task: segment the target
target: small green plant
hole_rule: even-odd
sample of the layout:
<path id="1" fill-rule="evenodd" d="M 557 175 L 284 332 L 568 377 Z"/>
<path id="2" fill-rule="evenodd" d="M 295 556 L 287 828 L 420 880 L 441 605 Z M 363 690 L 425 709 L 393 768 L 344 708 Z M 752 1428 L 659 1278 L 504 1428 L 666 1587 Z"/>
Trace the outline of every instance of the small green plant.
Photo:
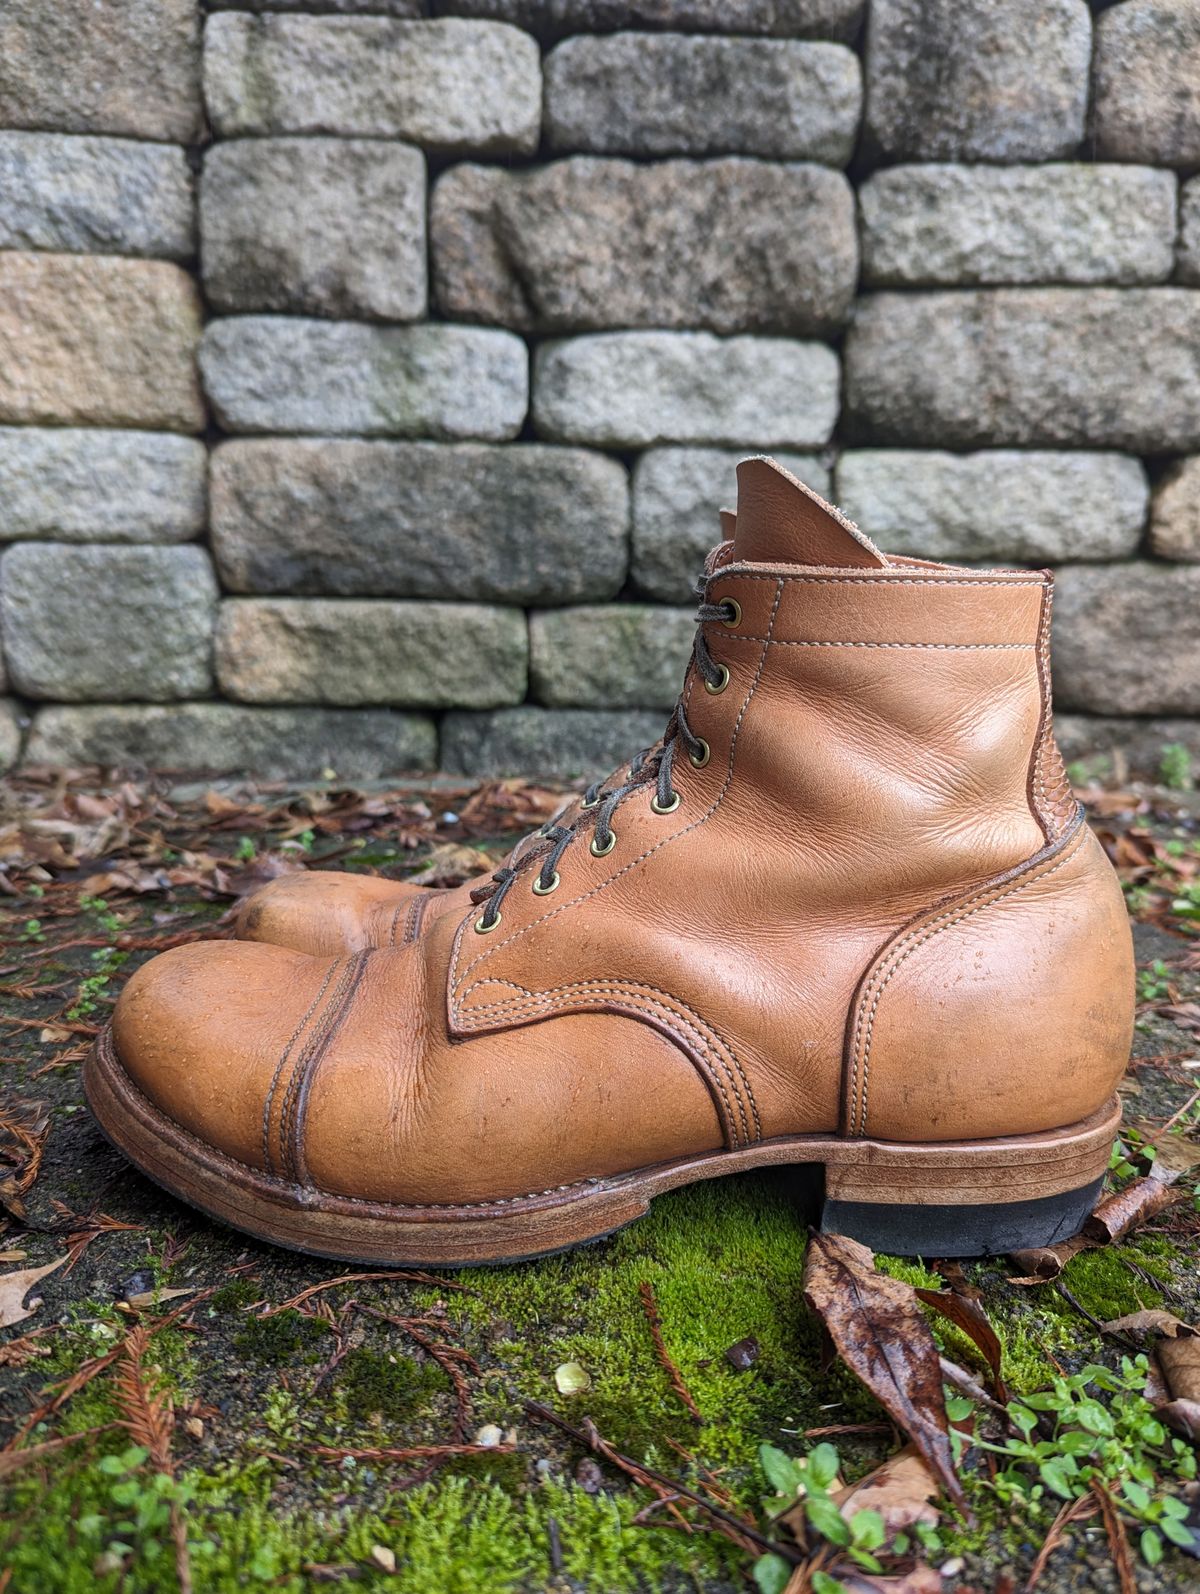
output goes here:
<path id="1" fill-rule="evenodd" d="M 106 947 L 94 951 L 91 958 L 96 972 L 80 980 L 75 999 L 67 1014 L 68 1020 L 77 1021 L 95 1011 L 99 1001 L 108 996 L 111 979 L 116 970 L 128 960 L 128 953 L 118 951 L 115 947 Z"/>
<path id="2" fill-rule="evenodd" d="M 45 894 L 45 888 L 41 885 L 36 883 L 32 883 L 27 886 L 26 890 L 28 896 L 36 901 L 42 899 Z"/>
<path id="3" fill-rule="evenodd" d="M 248 836 L 240 836 L 234 854 L 236 860 L 245 863 L 253 863 L 257 857 L 257 849 L 252 838 Z"/>
<path id="4" fill-rule="evenodd" d="M 184 1512 L 195 1496 L 191 1485 L 162 1471 L 145 1471 L 149 1453 L 143 1446 L 132 1445 L 120 1453 L 103 1456 L 96 1464 L 98 1472 L 112 1481 L 107 1490 L 113 1510 L 110 1514 L 85 1514 L 78 1519 L 80 1536 L 105 1546 L 96 1563 L 107 1572 L 126 1570 L 135 1562 L 142 1573 L 165 1584 L 173 1581 L 172 1514 Z M 191 1553 L 211 1551 L 212 1545 L 192 1543 Z"/>
<path id="5" fill-rule="evenodd" d="M 795 1459 L 776 1447 L 764 1444 L 760 1448 L 760 1464 L 776 1494 L 763 1503 L 768 1518 L 775 1518 L 800 1503 L 808 1528 L 818 1537 L 842 1550 L 849 1559 L 868 1572 L 881 1573 L 884 1567 L 873 1552 L 885 1546 L 886 1532 L 882 1516 L 876 1510 L 862 1509 L 846 1517 L 829 1491 L 840 1484 L 838 1452 L 834 1446 L 825 1442 L 815 1447 L 806 1457 Z M 783 1557 L 770 1552 L 757 1560 L 753 1573 L 761 1594 L 781 1594 L 793 1570 Z M 840 1587 L 829 1575 L 815 1572 L 811 1585 L 818 1594 L 822 1586 L 816 1579 L 824 1577 L 829 1590 Z"/>
<path id="6" fill-rule="evenodd" d="M 1171 902 L 1172 912 L 1189 924 L 1200 928 L 1200 881 L 1192 881 L 1182 887 L 1179 895 Z"/>
<path id="7" fill-rule="evenodd" d="M 81 911 L 93 913 L 96 917 L 101 928 L 111 935 L 115 935 L 121 932 L 124 926 L 120 918 L 109 910 L 108 903 L 104 898 L 84 895 L 78 900 Z"/>
<path id="8" fill-rule="evenodd" d="M 19 938 L 25 942 L 44 942 L 46 938 L 40 919 L 30 917 L 25 923 Z"/>
<path id="9" fill-rule="evenodd" d="M 1057 1377 L 1049 1391 L 1029 1395 L 1008 1405 L 1008 1414 L 1019 1434 L 998 1445 L 978 1438 L 974 1442 L 1003 1461 L 989 1485 L 1007 1508 L 1022 1507 L 1040 1516 L 1048 1495 L 1069 1501 L 1086 1494 L 1095 1481 L 1111 1492 L 1119 1510 L 1141 1527 L 1141 1554 L 1153 1566 L 1162 1556 L 1164 1539 L 1184 1547 L 1197 1548 L 1192 1531 L 1183 1524 L 1189 1509 L 1183 1501 L 1163 1489 L 1164 1481 L 1192 1481 L 1197 1473 L 1196 1454 L 1188 1444 L 1168 1433 L 1144 1393 L 1149 1368 L 1146 1356 L 1124 1357 L 1117 1373 L 1100 1365 L 1087 1365 L 1074 1375 Z M 1113 1398 L 1104 1405 L 1092 1390 L 1106 1391 Z"/>
<path id="10" fill-rule="evenodd" d="M 1137 978 L 1137 989 L 1138 997 L 1141 1002 L 1154 1002 L 1166 998 L 1169 994 L 1168 984 L 1170 976 L 1170 972 L 1166 964 L 1160 959 L 1156 959 L 1148 969 L 1139 970 Z"/>
<path id="11" fill-rule="evenodd" d="M 1191 790 L 1194 784 L 1193 763 L 1191 754 L 1187 747 L 1179 743 L 1168 743 L 1163 746 L 1161 754 L 1159 772 L 1162 784 L 1170 789 L 1181 791 Z"/>

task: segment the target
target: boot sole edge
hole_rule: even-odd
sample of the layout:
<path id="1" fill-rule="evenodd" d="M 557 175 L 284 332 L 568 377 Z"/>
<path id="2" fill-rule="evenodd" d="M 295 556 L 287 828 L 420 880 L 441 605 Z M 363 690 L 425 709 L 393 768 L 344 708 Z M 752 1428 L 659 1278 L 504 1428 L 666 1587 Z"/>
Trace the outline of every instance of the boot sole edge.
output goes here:
<path id="1" fill-rule="evenodd" d="M 782 1137 L 732 1151 L 718 1151 L 533 1194 L 457 1206 L 398 1205 L 321 1192 L 267 1174 L 208 1146 L 156 1107 L 125 1072 L 107 1028 L 84 1063 L 83 1080 L 88 1107 L 109 1142 L 156 1185 L 231 1228 L 287 1249 L 347 1262 L 448 1267 L 519 1261 L 552 1254 L 608 1236 L 647 1213 L 653 1197 L 691 1183 L 755 1168 L 824 1165 L 826 1188 L 819 1227 L 897 1255 L 983 1255 L 1047 1244 L 1078 1231 L 1099 1190 L 1122 1115 L 1118 1097 L 1078 1124 L 1033 1135 L 941 1144 L 848 1140 L 834 1134 Z M 997 1204 L 988 1198 L 999 1188 L 1022 1190 L 1022 1199 Z"/>

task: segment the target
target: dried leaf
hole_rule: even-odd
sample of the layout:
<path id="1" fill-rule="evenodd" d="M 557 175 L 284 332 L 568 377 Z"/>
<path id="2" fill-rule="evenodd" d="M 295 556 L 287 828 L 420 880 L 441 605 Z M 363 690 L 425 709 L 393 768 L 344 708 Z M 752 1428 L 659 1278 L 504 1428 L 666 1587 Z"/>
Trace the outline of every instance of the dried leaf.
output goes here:
<path id="1" fill-rule="evenodd" d="M 1182 1332 L 1186 1335 L 1195 1332 L 1173 1314 L 1161 1309 L 1145 1309 L 1103 1323 L 1103 1328 L 1108 1333 L 1122 1333 L 1133 1335 L 1157 1333 L 1173 1339 Z"/>
<path id="2" fill-rule="evenodd" d="M 937 1347 L 912 1286 L 875 1272 L 873 1253 L 866 1247 L 846 1237 L 816 1234 L 809 1243 L 803 1289 L 808 1304 L 820 1316 L 842 1359 L 909 1435 L 951 1497 L 963 1504 L 963 1492 L 954 1469 Z"/>
<path id="3" fill-rule="evenodd" d="M 864 1573 L 845 1565 L 837 1568 L 837 1581 L 852 1594 L 940 1594 L 943 1584 L 940 1573 L 924 1563 L 920 1563 L 907 1572 L 897 1576 L 880 1576 Z M 811 1584 L 801 1585 L 797 1580 L 805 1569 L 800 1567 L 785 1589 L 785 1594 L 802 1586 L 807 1590 Z"/>
<path id="4" fill-rule="evenodd" d="M 135 1293 L 128 1296 L 125 1301 L 130 1307 L 139 1310 L 195 1293 L 201 1286 L 166 1288 Z"/>
<path id="5" fill-rule="evenodd" d="M 1150 1175 L 1137 1179 L 1120 1191 L 1104 1199 L 1084 1224 L 1082 1233 L 1096 1244 L 1105 1245 L 1121 1239 L 1135 1227 L 1144 1223 L 1178 1198 L 1182 1193 L 1172 1188 L 1179 1175 L 1175 1170 L 1156 1165 Z"/>
<path id="6" fill-rule="evenodd" d="M 32 1297 L 31 1292 L 38 1282 L 61 1267 L 69 1259 L 65 1253 L 61 1258 L 43 1267 L 27 1269 L 0 1275 L 0 1327 L 8 1327 L 20 1322 L 33 1315 L 42 1302 L 41 1296 Z M 31 1299 L 26 1307 L 26 1296 Z"/>
<path id="7" fill-rule="evenodd" d="M 752 1367 L 760 1356 L 760 1346 L 756 1336 L 747 1336 L 727 1348 L 724 1354 L 726 1359 L 735 1370 L 745 1371 Z"/>
<path id="8" fill-rule="evenodd" d="M 1015 1251 L 1009 1254 L 1009 1259 L 1020 1271 L 1019 1276 L 1009 1276 L 1008 1283 L 1023 1286 L 1034 1286 L 1052 1282 L 1060 1276 L 1068 1262 L 1081 1251 L 1093 1248 L 1093 1243 L 1082 1235 L 1048 1246 Z"/>
<path id="9" fill-rule="evenodd" d="M 1171 1398 L 1200 1404 L 1200 1338 L 1190 1330 L 1187 1334 L 1161 1340 L 1155 1348 L 1155 1357 L 1161 1367 Z"/>
<path id="10" fill-rule="evenodd" d="M 1182 1399 L 1170 1401 L 1156 1406 L 1155 1413 L 1158 1418 L 1178 1434 L 1194 1442 L 1200 1442 L 1200 1402 Z"/>
<path id="11" fill-rule="evenodd" d="M 1002 1402 L 1007 1401 L 1007 1392 L 1001 1373 L 1002 1346 L 979 1301 L 956 1291 L 940 1291 L 918 1288 L 915 1293 L 921 1301 L 932 1308 L 967 1335 L 981 1352 L 989 1368 L 997 1398 Z"/>
<path id="12" fill-rule="evenodd" d="M 1182 1131 L 1174 1130 L 1163 1132 L 1162 1126 L 1145 1119 L 1129 1119 L 1129 1128 L 1138 1131 L 1146 1143 L 1153 1147 L 1155 1155 L 1155 1167 L 1163 1167 L 1182 1176 L 1200 1166 L 1200 1144 L 1190 1138 Z"/>
<path id="13" fill-rule="evenodd" d="M 939 1483 L 915 1445 L 906 1446 L 856 1483 L 837 1492 L 833 1497 L 847 1519 L 864 1509 L 876 1510 L 882 1518 L 889 1538 L 919 1522 L 935 1525 L 941 1515 L 930 1503 L 938 1493 Z"/>

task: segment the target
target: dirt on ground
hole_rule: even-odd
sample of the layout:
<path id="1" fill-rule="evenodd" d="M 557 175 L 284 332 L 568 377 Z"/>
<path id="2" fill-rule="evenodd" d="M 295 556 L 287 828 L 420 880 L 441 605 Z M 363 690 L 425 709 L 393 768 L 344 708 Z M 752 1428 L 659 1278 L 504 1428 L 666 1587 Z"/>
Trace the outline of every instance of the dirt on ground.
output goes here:
<path id="1" fill-rule="evenodd" d="M 1139 1001 L 1134 1054 L 1122 1091 L 1127 1125 L 1109 1179 L 1136 1211 L 1127 1231 L 1023 1274 L 1013 1258 L 962 1265 L 867 1256 L 864 1312 L 898 1301 L 948 1365 L 949 1442 L 963 1497 L 879 1473 L 913 1430 L 868 1390 L 853 1357 L 830 1355 L 826 1325 L 804 1300 L 811 1185 L 787 1172 L 738 1176 L 663 1197 L 639 1224 L 578 1252 L 525 1265 L 426 1273 L 344 1267 L 257 1244 L 185 1208 L 132 1170 L 102 1137 L 84 1105 L 79 1066 L 129 974 L 150 955 L 188 939 L 228 936 L 236 900 L 285 869 L 336 867 L 448 885 L 495 868 L 514 839 L 553 814 L 563 789 L 514 781 L 471 787 L 440 779 L 393 790 L 108 779 L 83 771 L 24 774 L 0 791 L 0 1367 L 0 1594 L 350 1586 L 415 1594 L 508 1590 L 787 1590 L 890 1587 L 900 1594 L 964 1591 L 1200 1589 L 1200 1512 L 1187 1422 L 1189 1329 L 1200 1321 L 1200 796 L 1131 784 L 1083 791 L 1092 823 L 1121 874 L 1135 930 Z M 1169 1171 L 1167 1195 L 1139 1206 L 1144 1179 Z M 852 1497 L 860 1479 L 872 1479 L 871 1506 Z"/>

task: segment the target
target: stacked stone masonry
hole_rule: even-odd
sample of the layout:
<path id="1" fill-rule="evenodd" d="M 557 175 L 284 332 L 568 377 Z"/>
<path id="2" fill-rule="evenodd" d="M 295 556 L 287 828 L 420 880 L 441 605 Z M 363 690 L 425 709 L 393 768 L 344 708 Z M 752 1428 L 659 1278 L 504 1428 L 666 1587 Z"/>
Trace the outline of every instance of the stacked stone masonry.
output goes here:
<path id="1" fill-rule="evenodd" d="M 0 29 L 0 765 L 89 763 L 284 777 L 376 778 L 413 770 L 604 775 L 662 732 L 691 649 L 693 589 L 743 453 L 769 450 L 896 554 L 1056 569 L 1056 690 L 1068 758 L 1118 750 L 1152 768 L 1168 741 L 1200 751 L 1200 0 L 292 0 L 4 0 Z"/>

